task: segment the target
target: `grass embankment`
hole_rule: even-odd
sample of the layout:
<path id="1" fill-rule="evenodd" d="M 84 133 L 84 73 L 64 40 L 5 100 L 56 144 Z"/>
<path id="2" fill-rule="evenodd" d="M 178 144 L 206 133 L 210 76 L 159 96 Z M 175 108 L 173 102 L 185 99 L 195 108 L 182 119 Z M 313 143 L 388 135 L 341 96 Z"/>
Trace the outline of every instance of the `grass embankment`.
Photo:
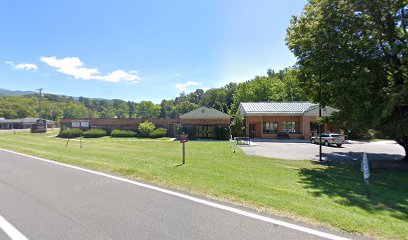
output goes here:
<path id="1" fill-rule="evenodd" d="M 126 176 L 130 178 L 140 179 L 214 198 L 222 199 L 282 215 L 315 223 L 323 223 L 350 232 L 355 232 L 380 238 L 393 238 L 408 239 L 408 173 L 375 170 L 372 174 L 371 183 L 372 198 L 368 200 L 364 195 L 364 186 L 361 172 L 356 168 L 337 166 L 326 166 L 307 161 L 289 161 L 248 156 L 239 150 L 234 155 L 226 142 L 186 142 L 186 165 L 177 167 L 181 162 L 181 144 L 174 141 L 114 141 L 108 138 L 85 140 L 80 150 L 78 141 L 71 141 L 65 148 L 65 141 L 42 134 L 19 133 L 15 134 L 10 133 L 0 134 L 0 147 L 62 162 Z"/>

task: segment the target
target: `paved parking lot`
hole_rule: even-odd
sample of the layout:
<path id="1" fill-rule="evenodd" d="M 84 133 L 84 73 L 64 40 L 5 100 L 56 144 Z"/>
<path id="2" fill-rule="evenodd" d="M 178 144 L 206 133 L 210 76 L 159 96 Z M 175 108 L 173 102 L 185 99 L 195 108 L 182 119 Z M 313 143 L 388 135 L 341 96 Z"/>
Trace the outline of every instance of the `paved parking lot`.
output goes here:
<path id="1" fill-rule="evenodd" d="M 405 153 L 403 148 L 394 141 L 383 140 L 385 141 L 363 142 L 365 141 L 349 141 L 341 147 L 331 146 L 330 147 L 322 146 L 323 159 L 328 160 L 360 160 L 363 152 L 367 152 L 369 160 L 398 160 L 402 158 Z M 255 140 L 257 139 L 251 141 L 251 146 L 241 146 L 241 148 L 246 154 L 251 155 L 292 160 L 318 160 L 319 156 L 319 145 L 312 144 L 305 140 Z"/>

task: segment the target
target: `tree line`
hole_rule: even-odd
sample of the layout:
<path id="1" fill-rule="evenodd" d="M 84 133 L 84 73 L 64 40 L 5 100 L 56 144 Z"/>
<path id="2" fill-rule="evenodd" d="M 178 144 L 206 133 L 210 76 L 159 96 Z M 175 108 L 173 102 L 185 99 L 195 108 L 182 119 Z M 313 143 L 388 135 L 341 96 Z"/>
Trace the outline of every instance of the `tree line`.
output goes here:
<path id="1" fill-rule="evenodd" d="M 234 116 L 238 108 L 240 102 L 265 101 L 301 101 L 310 99 L 303 89 L 300 80 L 299 70 L 293 67 L 277 71 L 268 69 L 267 74 L 263 76 L 256 76 L 252 79 L 241 83 L 231 83 L 219 88 L 213 88 L 208 90 L 198 89 L 192 92 L 188 93 L 183 92 L 173 99 L 163 100 L 158 104 L 148 101 L 135 102 L 133 101 L 125 101 L 118 99 L 109 100 L 101 99 L 91 99 L 84 97 L 76 98 L 46 93 L 41 97 L 42 102 L 41 113 L 39 113 L 39 102 L 38 95 L 10 96 L 0 96 L 0 117 L 11 119 L 13 118 L 36 117 L 40 117 L 57 121 L 62 118 L 139 118 L 143 119 L 160 118 L 177 118 L 181 115 L 202 106 L 211 107 Z"/>
<path id="2" fill-rule="evenodd" d="M 300 71 L 301 80 L 313 99 L 325 105 L 335 106 L 340 111 L 337 117 L 343 124 L 345 128 L 358 130 L 364 132 L 370 129 L 376 131 L 380 136 L 394 139 L 406 150 L 405 160 L 408 160 L 408 0 L 383 0 L 379 1 L 365 0 L 309 0 L 300 16 L 293 16 L 287 31 L 286 41 L 289 48 L 298 59 L 297 64 Z"/>

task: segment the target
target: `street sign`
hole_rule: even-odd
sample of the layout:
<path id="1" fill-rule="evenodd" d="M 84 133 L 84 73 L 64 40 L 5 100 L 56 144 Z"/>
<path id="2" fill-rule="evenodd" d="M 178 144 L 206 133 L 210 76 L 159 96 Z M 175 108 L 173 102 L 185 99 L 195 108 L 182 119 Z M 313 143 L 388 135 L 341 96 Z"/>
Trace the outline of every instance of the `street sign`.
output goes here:
<path id="1" fill-rule="evenodd" d="M 185 142 L 188 142 L 188 134 L 180 134 L 180 143 L 182 143 L 182 164 L 185 164 Z"/>
<path id="2" fill-rule="evenodd" d="M 71 122 L 72 126 L 72 128 L 80 128 L 80 121 L 74 120 L 72 120 L 72 124 Z"/>
<path id="3" fill-rule="evenodd" d="M 188 142 L 188 134 L 180 134 L 180 143 Z"/>
<path id="4" fill-rule="evenodd" d="M 82 128 L 89 128 L 89 121 L 81 121 L 80 125 L 81 125 Z"/>

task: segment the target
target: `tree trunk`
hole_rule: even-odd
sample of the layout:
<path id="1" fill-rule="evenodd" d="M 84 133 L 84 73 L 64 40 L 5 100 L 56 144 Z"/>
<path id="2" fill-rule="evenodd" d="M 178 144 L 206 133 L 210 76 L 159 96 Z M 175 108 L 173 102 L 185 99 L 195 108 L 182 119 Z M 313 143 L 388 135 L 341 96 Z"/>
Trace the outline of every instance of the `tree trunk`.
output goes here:
<path id="1" fill-rule="evenodd" d="M 405 151 L 405 155 L 403 159 L 402 160 L 408 161 L 408 136 L 404 136 L 400 138 L 398 138 L 397 137 L 396 142 L 401 145 L 404 149 Z"/>

